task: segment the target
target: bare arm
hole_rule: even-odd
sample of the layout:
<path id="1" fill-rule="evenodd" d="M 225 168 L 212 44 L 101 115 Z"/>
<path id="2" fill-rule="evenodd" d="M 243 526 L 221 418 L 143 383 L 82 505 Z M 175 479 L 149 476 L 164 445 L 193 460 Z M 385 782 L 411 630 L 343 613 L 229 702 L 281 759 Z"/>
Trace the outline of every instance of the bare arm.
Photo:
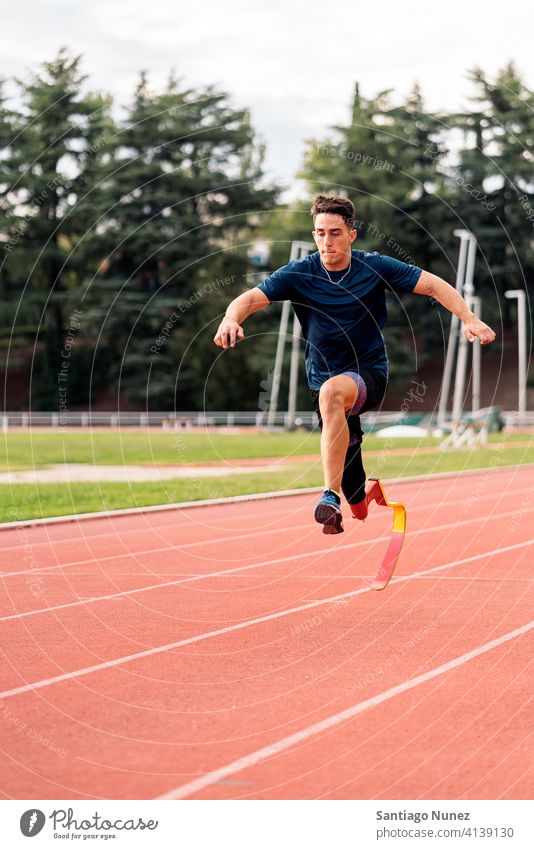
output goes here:
<path id="1" fill-rule="evenodd" d="M 439 303 L 459 318 L 464 324 L 463 331 L 468 341 L 473 342 L 477 337 L 483 345 L 493 342 L 496 337 L 495 332 L 475 315 L 468 307 L 465 301 L 458 291 L 444 280 L 433 274 L 423 270 L 413 291 L 416 293 L 434 297 Z"/>
<path id="2" fill-rule="evenodd" d="M 243 339 L 245 334 L 241 325 L 251 314 L 264 308 L 270 304 L 268 297 L 257 287 L 247 291 L 232 301 L 227 308 L 225 316 L 221 322 L 214 338 L 215 344 L 225 349 L 229 347 L 235 347 L 237 339 Z"/>

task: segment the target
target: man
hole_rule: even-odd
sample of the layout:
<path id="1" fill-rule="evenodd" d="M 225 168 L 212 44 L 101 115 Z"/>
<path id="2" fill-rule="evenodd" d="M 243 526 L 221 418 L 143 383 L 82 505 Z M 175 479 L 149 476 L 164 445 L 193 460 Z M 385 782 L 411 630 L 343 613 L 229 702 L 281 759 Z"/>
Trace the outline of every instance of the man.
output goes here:
<path id="1" fill-rule="evenodd" d="M 355 518 L 365 519 L 367 512 L 365 497 L 366 477 L 362 462 L 360 414 L 376 407 L 382 402 L 388 384 L 388 361 L 382 331 L 387 319 L 385 291 L 412 292 L 432 297 L 461 319 L 465 336 L 472 343 L 477 337 L 483 345 L 495 340 L 495 332 L 474 315 L 456 289 L 440 278 L 422 269 L 379 254 L 350 249 L 357 236 L 354 204 L 344 197 L 317 195 L 311 210 L 314 225 L 313 236 L 319 251 L 277 270 L 258 286 L 246 292 L 231 302 L 213 340 L 222 348 L 235 347 L 236 341 L 244 338 L 242 324 L 247 317 L 275 301 L 290 300 L 301 325 L 306 344 L 305 357 L 307 377 L 321 429 L 321 451 L 325 490 L 315 509 L 315 518 L 329 534 L 343 532 L 340 492 L 344 493 Z"/>

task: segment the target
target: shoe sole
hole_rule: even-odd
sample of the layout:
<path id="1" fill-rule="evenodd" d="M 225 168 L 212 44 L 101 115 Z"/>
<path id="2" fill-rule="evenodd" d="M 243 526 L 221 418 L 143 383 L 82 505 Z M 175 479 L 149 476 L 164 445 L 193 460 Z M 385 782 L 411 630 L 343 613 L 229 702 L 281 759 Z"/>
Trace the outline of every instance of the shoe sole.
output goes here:
<path id="1" fill-rule="evenodd" d="M 323 525 L 323 532 L 329 534 L 343 532 L 342 518 L 341 511 L 328 504 L 318 504 L 315 509 L 314 518 L 318 523 Z"/>

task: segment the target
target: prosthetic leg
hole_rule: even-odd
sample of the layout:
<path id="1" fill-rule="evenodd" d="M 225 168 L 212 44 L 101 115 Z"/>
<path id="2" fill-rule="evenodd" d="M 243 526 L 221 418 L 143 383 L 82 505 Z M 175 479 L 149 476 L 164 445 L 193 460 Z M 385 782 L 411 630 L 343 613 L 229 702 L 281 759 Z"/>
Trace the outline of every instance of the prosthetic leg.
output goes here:
<path id="1" fill-rule="evenodd" d="M 346 456 L 342 484 L 343 493 L 350 507 L 353 518 L 363 521 L 367 518 L 369 505 L 374 501 L 380 506 L 393 508 L 393 525 L 387 550 L 382 563 L 370 585 L 372 590 L 383 590 L 388 584 L 395 569 L 404 539 L 406 527 L 406 511 L 403 504 L 396 502 L 388 502 L 379 479 L 370 478 L 367 482 L 361 454 L 362 434 L 359 417 L 349 417 L 350 439 Z M 323 526 L 323 533 L 340 533 L 344 528 L 340 525 Z"/>
<path id="2" fill-rule="evenodd" d="M 362 520 L 366 518 L 369 504 L 374 501 L 381 506 L 393 508 L 393 525 L 390 539 L 384 559 L 371 584 L 371 589 L 378 590 L 384 589 L 390 581 L 397 563 L 404 539 L 406 527 L 406 511 L 404 505 L 398 502 L 389 502 L 386 497 L 381 483 L 379 479 L 370 478 L 365 488 L 365 497 L 363 501 L 355 504 L 350 504 L 353 517 Z"/>
<path id="3" fill-rule="evenodd" d="M 342 483 L 343 492 L 349 504 L 353 518 L 363 521 L 367 518 L 369 506 L 374 500 L 379 506 L 389 507 L 393 509 L 393 525 L 390 539 L 386 553 L 382 563 L 371 584 L 371 588 L 375 590 L 381 590 L 386 587 L 393 574 L 403 544 L 406 527 L 406 511 L 403 504 L 395 502 L 389 502 L 386 497 L 380 480 L 371 478 L 366 483 L 366 475 L 363 465 L 361 454 L 361 438 L 356 433 L 350 440 L 347 452 Z"/>

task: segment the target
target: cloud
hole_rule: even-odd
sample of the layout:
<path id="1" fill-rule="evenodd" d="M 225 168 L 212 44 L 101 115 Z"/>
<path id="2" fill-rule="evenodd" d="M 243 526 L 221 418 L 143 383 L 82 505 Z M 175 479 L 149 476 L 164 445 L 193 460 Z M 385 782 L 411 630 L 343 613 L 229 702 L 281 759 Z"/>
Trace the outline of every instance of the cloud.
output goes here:
<path id="1" fill-rule="evenodd" d="M 5 43 L 18 46 L 0 57 L 0 77 L 25 76 L 42 61 L 51 59 L 62 45 L 84 55 L 83 68 L 90 78 L 90 87 L 112 93 L 121 106 L 130 102 L 140 70 L 148 70 L 154 87 L 163 85 L 171 69 L 189 86 L 215 85 L 231 94 L 235 106 L 250 107 L 258 129 L 268 143 L 269 169 L 286 180 L 300 163 L 304 138 L 325 133 L 331 124 L 347 121 L 355 82 L 359 80 L 363 96 L 369 97 L 384 89 L 393 87 L 398 98 L 407 95 L 416 79 L 420 82 L 428 109 L 461 109 L 472 92 L 465 71 L 478 64 L 491 75 L 513 58 L 528 84 L 534 80 L 534 65 L 529 22 L 533 8 L 520 0 L 509 0 L 505 9 L 494 0 L 450 0 L 446 7 L 430 7 L 415 0 L 400 3 L 387 0 L 376 7 L 347 0 L 315 7 L 305 0 L 275 0 L 257 5 L 247 0 L 204 0 L 200 4 L 182 0 L 162 0 L 147 7 L 146 0 L 94 0 L 89 4 L 73 4 L 71 0 L 51 0 L 25 5 L 18 0 L 4 0 L 2 24 Z"/>

